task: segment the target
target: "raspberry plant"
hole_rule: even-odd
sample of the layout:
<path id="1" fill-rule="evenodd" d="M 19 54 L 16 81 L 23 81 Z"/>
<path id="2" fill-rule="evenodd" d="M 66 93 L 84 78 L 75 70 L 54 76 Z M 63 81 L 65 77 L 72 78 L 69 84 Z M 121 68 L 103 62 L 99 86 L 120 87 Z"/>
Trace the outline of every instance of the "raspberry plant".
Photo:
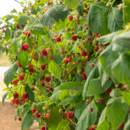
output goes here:
<path id="1" fill-rule="evenodd" d="M 29 128 L 33 125 L 34 120 L 38 121 L 40 130 L 102 130 L 115 130 L 122 129 L 129 130 L 130 102 L 129 98 L 130 96 L 130 66 L 130 56 L 129 52 L 130 46 L 130 23 L 129 25 L 130 17 L 130 4 L 128 0 L 123 1 L 119 0 L 93 0 L 89 1 L 85 0 L 59 0 L 55 1 L 43 0 L 35 0 L 35 4 L 29 2 L 27 7 L 23 8 L 22 12 L 17 12 L 14 8 L 10 14 L 3 17 L 0 22 L 4 21 L 5 25 L 1 28 L 0 37 L 0 41 L 1 49 L 6 52 L 12 62 L 12 66 L 5 72 L 4 81 L 7 87 L 4 91 L 7 91 L 3 97 L 3 104 L 7 96 L 13 106 L 15 104 L 17 113 L 15 119 L 21 121 L 21 130 L 25 130 Z"/>

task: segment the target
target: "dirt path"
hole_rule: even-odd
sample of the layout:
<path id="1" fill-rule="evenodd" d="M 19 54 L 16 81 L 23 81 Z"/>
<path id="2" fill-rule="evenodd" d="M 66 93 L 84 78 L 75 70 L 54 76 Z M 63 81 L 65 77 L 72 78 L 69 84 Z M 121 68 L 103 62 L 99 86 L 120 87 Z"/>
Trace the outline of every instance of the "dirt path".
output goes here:
<path id="1" fill-rule="evenodd" d="M 16 122 L 14 118 L 16 114 L 15 109 L 15 107 L 10 105 L 9 101 L 6 100 L 5 103 L 5 105 L 2 104 L 2 97 L 5 93 L 6 92 L 2 90 L 7 87 L 5 85 L 3 82 L 4 72 L 9 68 L 7 67 L 0 67 L 0 130 L 21 130 L 21 122 L 17 120 Z M 38 128 L 38 124 L 36 121 L 33 126 L 32 126 L 30 130 L 40 130 L 36 128 Z"/>

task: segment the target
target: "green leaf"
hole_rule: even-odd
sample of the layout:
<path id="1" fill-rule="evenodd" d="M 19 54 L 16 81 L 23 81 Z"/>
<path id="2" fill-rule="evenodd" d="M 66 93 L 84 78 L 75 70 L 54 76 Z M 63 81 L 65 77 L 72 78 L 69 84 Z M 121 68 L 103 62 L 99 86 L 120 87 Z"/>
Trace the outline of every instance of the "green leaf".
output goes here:
<path id="1" fill-rule="evenodd" d="M 12 19 L 13 17 L 14 19 L 14 15 L 6 15 L 6 21 L 8 21 Z"/>
<path id="2" fill-rule="evenodd" d="M 58 125 L 56 130 L 70 130 L 69 123 L 69 121 L 67 120 L 62 119 L 60 123 Z"/>
<path id="3" fill-rule="evenodd" d="M 29 53 L 25 51 L 21 51 L 23 52 L 19 53 L 19 61 L 21 65 L 26 66 L 28 62 Z"/>
<path id="4" fill-rule="evenodd" d="M 10 38 L 11 34 L 11 33 L 9 28 L 7 28 L 5 32 L 5 38 L 7 42 Z"/>
<path id="5" fill-rule="evenodd" d="M 70 89 L 76 87 L 81 87 L 85 84 L 81 82 L 68 82 L 61 84 L 60 90 L 61 89 L 62 90 L 66 89 Z"/>
<path id="6" fill-rule="evenodd" d="M 2 97 L 2 102 L 4 106 L 4 102 L 9 93 L 11 93 L 11 91 L 9 91 L 5 93 Z"/>
<path id="7" fill-rule="evenodd" d="M 130 119 L 125 123 L 124 130 L 130 130 Z"/>
<path id="8" fill-rule="evenodd" d="M 102 88 L 104 86 L 108 79 L 108 77 L 106 73 L 102 68 L 100 63 L 99 62 L 98 66 L 100 78 Z"/>
<path id="9" fill-rule="evenodd" d="M 113 89 L 111 93 L 110 94 L 111 97 L 117 97 L 122 94 L 120 93 L 119 89 Z"/>
<path id="10" fill-rule="evenodd" d="M 98 71 L 98 67 L 96 66 L 90 73 L 88 77 L 86 82 L 85 82 L 82 94 L 83 99 L 84 101 L 87 95 L 87 91 L 90 81 L 94 78 L 98 78 L 99 74 Z"/>
<path id="11" fill-rule="evenodd" d="M 118 35 L 121 31 L 117 31 L 115 32 L 114 32 L 104 36 L 101 36 L 101 37 L 97 39 L 99 43 L 104 44 L 110 43 L 113 39 L 114 37 Z"/>
<path id="12" fill-rule="evenodd" d="M 11 81 L 13 80 L 16 73 L 18 69 L 18 66 L 16 61 L 12 66 L 11 64 L 11 66 L 4 74 L 4 83 L 8 86 Z"/>
<path id="13" fill-rule="evenodd" d="M 48 66 L 50 72 L 54 74 L 54 75 L 57 79 L 61 80 L 61 72 L 59 67 L 56 63 L 55 61 L 50 61 L 49 65 Z"/>
<path id="14" fill-rule="evenodd" d="M 107 106 L 107 114 L 108 118 L 112 125 L 113 130 L 117 130 L 117 129 L 124 121 L 126 117 L 128 109 L 128 105 L 124 102 L 122 104 L 122 97 L 115 97 L 113 98 L 112 98 L 108 101 Z"/>
<path id="15" fill-rule="evenodd" d="M 47 28 L 42 26 L 36 25 L 34 26 L 32 26 L 30 31 L 34 34 L 37 35 L 46 35 L 48 33 Z"/>
<path id="16" fill-rule="evenodd" d="M 80 0 L 64 0 L 65 8 L 66 9 L 70 9 L 75 8 L 80 5 Z"/>
<path id="17" fill-rule="evenodd" d="M 83 101 L 76 107 L 75 111 L 75 115 L 78 120 L 86 107 L 86 103 L 87 102 Z"/>
<path id="18" fill-rule="evenodd" d="M 61 95 L 62 91 L 60 90 L 58 91 L 51 96 L 50 98 L 52 101 L 53 102 L 57 102 L 59 99 Z"/>
<path id="19" fill-rule="evenodd" d="M 55 107 L 53 107 L 51 111 L 51 115 L 48 121 L 47 122 L 47 123 L 49 127 L 49 129 L 53 130 L 57 130 L 56 129 L 58 125 L 62 119 L 62 114 L 59 113 L 59 108 Z"/>
<path id="20" fill-rule="evenodd" d="M 29 86 L 26 86 L 25 89 L 26 93 L 27 91 L 28 97 L 32 102 L 35 102 L 35 99 L 33 91 L 31 90 Z"/>
<path id="21" fill-rule="evenodd" d="M 27 112 L 24 116 L 22 120 L 21 126 L 21 130 L 26 130 L 26 129 L 31 127 L 32 126 L 34 121 L 33 120 L 32 116 L 33 114 L 31 110 L 27 111 Z"/>
<path id="22" fill-rule="evenodd" d="M 123 29 L 123 14 L 118 8 L 114 7 L 110 13 L 108 19 L 108 29 L 112 32 L 113 32 Z"/>
<path id="23" fill-rule="evenodd" d="M 98 122 L 98 129 L 96 130 L 109 130 L 109 124 L 106 119 L 106 107 L 101 114 L 101 115 Z"/>
<path id="24" fill-rule="evenodd" d="M 50 7 L 40 18 L 40 22 L 45 26 L 50 26 L 51 27 L 52 26 L 54 22 L 59 22 L 61 18 L 62 21 L 64 21 L 68 14 L 68 11 L 64 11 L 64 6 L 60 5 L 55 5 L 57 6 Z"/>
<path id="25" fill-rule="evenodd" d="M 76 52 L 77 45 L 79 44 L 79 38 L 75 43 L 72 49 L 74 53 L 75 52 Z"/>
<path id="26" fill-rule="evenodd" d="M 130 97 L 130 92 L 122 91 L 120 89 L 119 93 L 120 92 L 124 99 L 126 103 L 130 106 L 130 99 L 129 101 Z"/>
<path id="27" fill-rule="evenodd" d="M 130 75 L 129 70 L 130 72 L 130 66 L 129 68 L 130 64 L 130 60 L 129 62 L 130 56 L 130 54 L 120 54 L 119 58 L 112 64 L 112 71 L 114 75 L 119 82 L 123 84 L 126 84 L 130 85 L 130 81 L 129 78 L 130 80 Z"/>
<path id="28" fill-rule="evenodd" d="M 28 16 L 26 15 L 21 15 L 19 19 L 19 24 L 21 25 L 26 23 L 27 21 Z"/>
<path id="29" fill-rule="evenodd" d="M 43 75 L 43 71 L 40 71 L 37 75 L 36 77 L 36 81 L 38 81 L 42 76 Z"/>
<path id="30" fill-rule="evenodd" d="M 84 10 L 84 8 L 83 4 L 80 4 L 77 8 L 78 11 L 81 16 L 83 16 Z"/>
<path id="31" fill-rule="evenodd" d="M 104 3 L 100 2 L 96 3 L 94 3 L 90 8 L 88 15 L 88 25 L 91 31 L 92 31 L 99 34 L 106 34 L 108 33 L 107 24 L 106 13 L 105 15 L 104 9 L 107 9 L 106 5 Z"/>
<path id="32" fill-rule="evenodd" d="M 17 11 L 18 10 L 14 9 L 10 12 L 12 13 L 16 13 L 17 15 Z"/>
<path id="33" fill-rule="evenodd" d="M 97 119 L 97 109 L 95 103 L 92 103 L 88 105 L 85 109 L 80 117 L 76 126 L 76 129 L 74 130 L 85 130 L 90 126 L 94 124 L 95 124 L 95 123 Z M 91 106 L 93 108 L 93 112 L 90 112 L 89 109 Z"/>
<path id="34" fill-rule="evenodd" d="M 43 108 L 42 110 L 43 106 L 45 106 L 45 105 L 44 101 L 43 103 L 38 103 L 37 105 L 37 109 L 41 112 L 43 112 Z"/>
<path id="35" fill-rule="evenodd" d="M 109 80 L 105 83 L 103 87 L 102 87 L 101 83 L 100 78 L 96 78 L 98 79 L 92 79 L 89 84 L 87 91 L 87 95 L 89 96 L 102 93 L 106 91 L 111 85 L 112 84 L 111 80 Z"/>
<path id="36" fill-rule="evenodd" d="M 130 36 L 130 31 L 128 31 L 126 32 L 121 34 L 114 37 L 114 39 L 112 41 L 113 46 L 112 50 L 117 51 L 123 52 L 126 51 L 130 51 L 130 42 L 129 41 L 130 39 L 129 34 Z M 121 47 L 120 51 L 118 48 L 114 47 L 116 45 Z"/>
<path id="37" fill-rule="evenodd" d="M 61 101 L 65 99 L 70 97 L 70 93 L 69 90 L 64 89 L 64 91 L 63 89 L 60 97 L 60 99 Z"/>
<path id="38" fill-rule="evenodd" d="M 118 58 L 118 54 L 112 51 L 112 45 L 109 45 L 100 55 L 99 60 L 103 69 L 108 75 L 112 80 L 113 82 L 118 83 L 113 74 L 112 73 L 112 65 L 114 61 Z"/>

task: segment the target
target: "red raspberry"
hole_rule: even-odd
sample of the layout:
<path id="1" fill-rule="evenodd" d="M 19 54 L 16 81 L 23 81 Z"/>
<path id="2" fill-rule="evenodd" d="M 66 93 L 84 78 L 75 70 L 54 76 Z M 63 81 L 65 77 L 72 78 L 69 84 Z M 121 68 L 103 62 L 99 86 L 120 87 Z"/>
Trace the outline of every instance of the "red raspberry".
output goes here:
<path id="1" fill-rule="evenodd" d="M 14 98 L 18 98 L 18 93 L 14 94 L 13 95 Z"/>
<path id="2" fill-rule="evenodd" d="M 3 29 L 2 32 L 5 33 L 5 29 Z"/>
<path id="3" fill-rule="evenodd" d="M 50 117 L 50 114 L 48 112 L 46 115 L 46 116 L 47 121 Z"/>
<path id="4" fill-rule="evenodd" d="M 17 100 L 14 100 L 15 104 L 17 104 L 18 106 L 19 102 L 19 99 L 15 99 Z"/>
<path id="5" fill-rule="evenodd" d="M 52 87 L 48 87 L 47 92 L 48 90 L 48 92 L 53 90 Z"/>
<path id="6" fill-rule="evenodd" d="M 21 103 L 25 103 L 25 100 L 23 99 L 20 100 Z"/>
<path id="7" fill-rule="evenodd" d="M 28 95 L 29 94 L 26 93 L 22 94 L 22 98 L 25 99 L 29 98 L 28 97 Z"/>
<path id="8" fill-rule="evenodd" d="M 29 44 L 27 43 L 26 44 L 25 42 L 24 47 L 26 50 L 29 48 Z"/>
<path id="9" fill-rule="evenodd" d="M 29 68 L 33 69 L 33 64 L 29 64 Z"/>
<path id="10" fill-rule="evenodd" d="M 19 61 L 17 63 L 20 68 L 22 66 Z"/>
<path id="11" fill-rule="evenodd" d="M 56 40 L 57 42 L 61 42 L 61 37 L 57 37 Z"/>
<path id="12" fill-rule="evenodd" d="M 36 109 L 32 109 L 32 113 L 35 113 Z"/>
<path id="13" fill-rule="evenodd" d="M 26 10 L 22 9 L 23 12 Z"/>
<path id="14" fill-rule="evenodd" d="M 118 129 L 123 129 L 124 125 L 123 123 Z"/>
<path id="15" fill-rule="evenodd" d="M 51 78 L 50 77 L 46 77 L 46 82 L 50 82 Z"/>
<path id="16" fill-rule="evenodd" d="M 93 53 L 93 51 L 90 51 L 89 55 L 91 56 Z"/>
<path id="17" fill-rule="evenodd" d="M 30 88 L 32 89 L 33 92 L 35 89 L 35 87 Z"/>
<path id="18" fill-rule="evenodd" d="M 36 56 L 32 59 L 36 60 Z"/>
<path id="19" fill-rule="evenodd" d="M 97 47 L 96 45 L 95 50 L 98 51 L 99 49 L 98 45 Z"/>
<path id="20" fill-rule="evenodd" d="M 67 58 L 65 61 L 65 64 L 68 64 L 69 62 L 69 60 Z"/>
<path id="21" fill-rule="evenodd" d="M 112 89 L 107 89 L 107 91 L 106 91 L 108 96 L 110 96 L 110 92 L 111 94 Z"/>
<path id="22" fill-rule="evenodd" d="M 42 53 L 45 57 L 47 55 L 47 51 L 46 50 L 42 50 Z"/>
<path id="23" fill-rule="evenodd" d="M 91 106 L 89 109 L 90 112 L 93 112 L 93 108 Z"/>
<path id="24" fill-rule="evenodd" d="M 26 51 L 26 47 L 25 49 L 24 45 L 21 46 L 22 50 Z"/>
<path id="25" fill-rule="evenodd" d="M 52 60 L 53 60 L 53 56 L 50 56 L 49 59 Z"/>
<path id="26" fill-rule="evenodd" d="M 101 98 L 97 100 L 99 101 L 98 102 L 101 104 L 102 104 L 104 100 Z"/>
<path id="27" fill-rule="evenodd" d="M 37 115 L 37 118 L 40 118 L 41 114 L 39 112 Z"/>
<path id="28" fill-rule="evenodd" d="M 27 32 L 26 30 L 25 34 L 28 38 L 29 37 L 31 36 L 31 32 Z"/>
<path id="29" fill-rule="evenodd" d="M 14 105 L 15 104 L 15 100 L 12 99 L 11 101 Z"/>
<path id="30" fill-rule="evenodd" d="M 24 78 L 24 76 L 20 75 L 19 76 L 19 80 L 21 80 L 21 82 Z"/>
<path id="31" fill-rule="evenodd" d="M 13 85 L 17 85 L 18 81 L 19 80 L 14 80 L 12 81 Z"/>
<path id="32" fill-rule="evenodd" d="M 75 35 L 73 35 L 72 38 L 72 40 L 75 40 L 73 41 L 77 40 L 77 36 Z"/>
<path id="33" fill-rule="evenodd" d="M 42 125 L 41 130 L 46 130 L 46 128 L 47 127 L 43 126 Z"/>
<path id="34" fill-rule="evenodd" d="M 54 3 L 51 1 L 47 3 L 49 4 L 47 5 L 50 5 Z"/>
<path id="35" fill-rule="evenodd" d="M 24 24 L 20 25 L 23 27 L 24 27 Z"/>
<path id="36" fill-rule="evenodd" d="M 83 57 L 87 56 L 87 52 L 85 51 L 84 50 L 81 54 L 81 56 L 85 56 Z"/>
<path id="37" fill-rule="evenodd" d="M 84 80 L 87 80 L 87 77 L 85 73 L 83 73 L 82 76 Z"/>
<path id="38" fill-rule="evenodd" d="M 21 121 L 23 119 L 20 117 L 18 117 L 18 120 Z"/>
<path id="39" fill-rule="evenodd" d="M 88 98 L 86 101 L 87 106 L 89 103 L 90 105 L 90 100 Z"/>
<path id="40" fill-rule="evenodd" d="M 41 65 L 41 69 L 44 70 L 45 70 L 46 66 L 45 65 Z"/>
<path id="41" fill-rule="evenodd" d="M 66 116 L 64 114 L 62 118 L 65 120 L 66 120 Z"/>
<path id="42" fill-rule="evenodd" d="M 74 19 L 72 18 L 74 17 L 70 16 L 68 17 L 69 21 L 72 21 Z"/>
<path id="43" fill-rule="evenodd" d="M 44 83 L 43 81 L 42 86 L 45 86 L 45 82 Z"/>
<path id="44" fill-rule="evenodd" d="M 16 25 L 16 27 L 18 30 L 20 26 L 18 25 Z"/>
<path id="45" fill-rule="evenodd" d="M 67 112 L 67 116 L 69 120 L 70 119 L 73 118 L 74 114 L 73 112 Z"/>

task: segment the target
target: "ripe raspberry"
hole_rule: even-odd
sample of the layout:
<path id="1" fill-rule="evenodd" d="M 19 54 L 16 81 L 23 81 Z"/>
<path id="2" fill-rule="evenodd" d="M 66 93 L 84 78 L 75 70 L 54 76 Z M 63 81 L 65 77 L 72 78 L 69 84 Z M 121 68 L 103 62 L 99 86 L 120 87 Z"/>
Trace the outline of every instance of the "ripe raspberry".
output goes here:
<path id="1" fill-rule="evenodd" d="M 15 100 L 12 99 L 11 101 L 14 105 L 15 104 Z"/>
<path id="2" fill-rule="evenodd" d="M 107 89 L 107 91 L 106 91 L 108 96 L 110 96 L 110 92 L 111 94 L 112 89 Z"/>
<path id="3" fill-rule="evenodd" d="M 36 109 L 32 109 L 32 113 L 35 113 Z"/>
<path id="4" fill-rule="evenodd" d="M 42 125 L 41 130 L 46 130 L 46 128 L 47 127 L 43 126 Z"/>
<path id="5" fill-rule="evenodd" d="M 47 113 L 46 116 L 47 121 L 50 117 L 50 113 Z"/>
<path id="6" fill-rule="evenodd" d="M 87 77 L 85 73 L 83 73 L 82 76 L 84 80 L 87 80 Z"/>
<path id="7" fill-rule="evenodd" d="M 26 10 L 22 9 L 23 12 Z"/>
<path id="8" fill-rule="evenodd" d="M 96 45 L 95 50 L 98 51 L 99 49 L 98 45 L 97 47 Z"/>
<path id="9" fill-rule="evenodd" d="M 21 121 L 23 119 L 20 117 L 18 117 L 18 120 Z"/>
<path id="10" fill-rule="evenodd" d="M 67 58 L 65 61 L 65 64 L 68 64 L 69 62 L 69 60 Z"/>
<path id="11" fill-rule="evenodd" d="M 20 75 L 19 76 L 19 80 L 21 80 L 21 82 L 24 78 L 24 76 Z"/>
<path id="12" fill-rule="evenodd" d="M 89 54 L 90 56 L 95 52 L 92 51 L 91 50 Z"/>
<path id="13" fill-rule="evenodd" d="M 28 38 L 29 37 L 31 36 L 31 32 L 27 32 L 26 30 L 25 34 Z"/>
<path id="14" fill-rule="evenodd" d="M 39 112 L 37 115 L 37 118 L 40 118 L 41 114 Z"/>
<path id="15" fill-rule="evenodd" d="M 124 125 L 123 123 L 118 129 L 123 129 Z"/>
<path id="16" fill-rule="evenodd" d="M 5 29 L 3 29 L 2 32 L 5 33 Z"/>
<path id="17" fill-rule="evenodd" d="M 45 82 L 44 83 L 43 81 L 42 86 L 45 86 Z"/>
<path id="18" fill-rule="evenodd" d="M 19 99 L 15 99 L 17 100 L 14 100 L 15 104 L 17 104 L 18 106 L 19 102 Z"/>
<path id="19" fill-rule="evenodd" d="M 16 91 L 14 94 L 13 92 L 13 97 L 16 98 L 18 98 L 18 93 Z"/>
<path id="20" fill-rule="evenodd" d="M 47 55 L 47 51 L 46 50 L 42 50 L 42 53 L 45 57 Z"/>
<path id="21" fill-rule="evenodd" d="M 74 17 L 70 16 L 68 17 L 69 21 L 72 21 L 74 19 L 72 18 Z"/>
<path id="22" fill-rule="evenodd" d="M 99 101 L 98 102 L 101 104 L 102 104 L 104 100 L 101 98 L 97 100 Z"/>
<path id="23" fill-rule="evenodd" d="M 28 95 L 29 94 L 26 93 L 22 94 L 22 98 L 25 99 L 29 98 L 28 97 Z"/>
<path id="24" fill-rule="evenodd" d="M 29 48 L 29 44 L 27 43 L 26 44 L 25 42 L 24 47 L 26 50 Z"/>
<path id="25" fill-rule="evenodd" d="M 22 24 L 21 26 L 24 27 L 26 25 Z"/>
<path id="26" fill-rule="evenodd" d="M 44 70 L 45 70 L 46 66 L 45 65 L 41 65 L 41 69 Z"/>
<path id="27" fill-rule="evenodd" d="M 18 81 L 19 80 L 14 80 L 12 81 L 13 85 L 17 85 Z"/>
<path id="28" fill-rule="evenodd" d="M 20 26 L 18 25 L 16 25 L 16 27 L 18 30 Z"/>
<path id="29" fill-rule="evenodd" d="M 61 42 L 61 37 L 57 37 L 56 40 L 57 42 Z"/>
<path id="30" fill-rule="evenodd" d="M 85 56 L 83 57 L 87 56 L 87 52 L 85 51 L 84 50 L 81 54 L 81 56 Z"/>
<path id="31" fill-rule="evenodd" d="M 17 64 L 20 68 L 22 66 L 18 60 Z"/>
<path id="32" fill-rule="evenodd" d="M 51 1 L 47 3 L 49 4 L 47 5 L 50 5 L 54 3 Z"/>
<path id="33" fill-rule="evenodd" d="M 33 69 L 33 64 L 29 64 L 29 68 Z"/>
<path id="34" fill-rule="evenodd" d="M 32 59 L 36 60 L 36 56 Z"/>
<path id="35" fill-rule="evenodd" d="M 64 114 L 62 118 L 65 120 L 66 120 L 66 116 Z"/>
<path id="36" fill-rule="evenodd" d="M 76 41 L 77 40 L 77 36 L 75 35 L 73 35 L 72 38 L 72 40 Z"/>
<path id="37" fill-rule="evenodd" d="M 88 98 L 86 101 L 87 106 L 89 103 L 90 105 L 90 100 Z"/>
<path id="38" fill-rule="evenodd" d="M 30 88 L 33 90 L 31 91 L 35 91 L 35 87 Z"/>
<path id="39" fill-rule="evenodd" d="M 93 112 L 93 108 L 91 106 L 89 109 L 90 112 Z"/>
<path id="40" fill-rule="evenodd" d="M 69 120 L 70 119 L 73 118 L 74 114 L 73 112 L 67 112 L 67 116 Z"/>
<path id="41" fill-rule="evenodd" d="M 26 49 L 23 44 L 21 47 L 23 51 L 26 51 Z"/>
<path id="42" fill-rule="evenodd" d="M 48 90 L 48 92 L 53 90 L 52 87 L 48 87 L 47 92 Z"/>
<path id="43" fill-rule="evenodd" d="M 50 77 L 46 77 L 46 82 L 50 82 L 51 78 Z"/>
<path id="44" fill-rule="evenodd" d="M 49 56 L 49 59 L 52 60 L 53 60 L 53 56 Z"/>
<path id="45" fill-rule="evenodd" d="M 23 99 L 20 100 L 21 103 L 25 103 L 25 100 Z"/>

